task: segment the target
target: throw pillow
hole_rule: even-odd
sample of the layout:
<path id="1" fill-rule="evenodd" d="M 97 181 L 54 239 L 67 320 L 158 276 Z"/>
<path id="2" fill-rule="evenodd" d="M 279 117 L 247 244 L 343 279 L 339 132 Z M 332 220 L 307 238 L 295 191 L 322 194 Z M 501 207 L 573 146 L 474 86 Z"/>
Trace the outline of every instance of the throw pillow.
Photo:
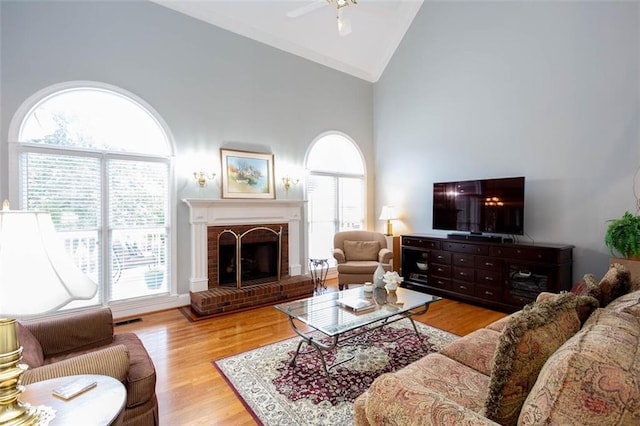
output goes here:
<path id="1" fill-rule="evenodd" d="M 504 425 L 516 425 L 520 410 L 542 367 L 549 357 L 567 340 L 579 330 L 580 323 L 576 310 L 576 295 L 569 293 L 562 293 L 542 301 L 530 304 L 524 307 L 520 315 L 512 317 L 505 326 L 500 336 L 494 357 L 491 371 L 488 394 L 484 407 L 483 414 L 490 419 Z"/>
<path id="2" fill-rule="evenodd" d="M 593 311 L 599 307 L 599 301 L 595 298 L 591 296 L 585 295 L 577 295 L 576 300 L 576 311 L 582 325 L 589 317 Z M 552 298 L 556 296 L 556 293 L 542 292 L 537 296 L 536 302 L 538 302 Z"/>
<path id="3" fill-rule="evenodd" d="M 380 249 L 380 243 L 377 241 L 354 241 L 344 240 L 344 249 L 346 260 L 349 261 L 377 260 Z"/>
<path id="4" fill-rule="evenodd" d="M 628 270 L 624 265 L 617 263 L 613 263 L 598 285 L 598 295 L 592 295 L 598 299 L 602 308 L 606 307 L 611 301 L 625 294 L 629 291 L 630 283 L 630 274 Z"/>
<path id="5" fill-rule="evenodd" d="M 22 363 L 26 364 L 31 368 L 41 367 L 44 363 L 44 355 L 42 347 L 40 343 L 30 331 L 30 330 L 17 321 L 18 340 L 23 349 L 22 356 Z"/>
<path id="6" fill-rule="evenodd" d="M 598 288 L 598 282 L 596 278 L 593 274 L 585 274 L 579 281 L 574 284 L 570 291 L 577 295 L 587 295 L 591 292 Z"/>

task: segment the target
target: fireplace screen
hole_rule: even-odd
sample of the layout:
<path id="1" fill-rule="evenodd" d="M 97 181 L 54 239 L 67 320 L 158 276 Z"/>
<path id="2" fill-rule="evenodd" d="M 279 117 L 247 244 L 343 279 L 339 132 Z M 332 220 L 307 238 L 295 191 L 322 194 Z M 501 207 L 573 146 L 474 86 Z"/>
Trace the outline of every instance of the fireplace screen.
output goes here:
<path id="1" fill-rule="evenodd" d="M 218 235 L 218 282 L 220 286 L 240 288 L 280 280 L 281 268 L 282 228 L 278 231 L 265 227 L 254 227 L 241 234 L 236 233 L 232 230 L 225 230 Z"/>

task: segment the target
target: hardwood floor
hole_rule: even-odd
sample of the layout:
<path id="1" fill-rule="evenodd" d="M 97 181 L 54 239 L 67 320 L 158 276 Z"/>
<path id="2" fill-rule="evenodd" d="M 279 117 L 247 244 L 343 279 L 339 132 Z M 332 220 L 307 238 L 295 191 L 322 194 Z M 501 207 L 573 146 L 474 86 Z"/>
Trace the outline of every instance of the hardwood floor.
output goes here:
<path id="1" fill-rule="evenodd" d="M 255 425 L 255 421 L 211 362 L 218 359 L 295 336 L 289 324 L 286 315 L 269 306 L 195 322 L 191 322 L 177 309 L 142 315 L 140 321 L 116 327 L 116 333 L 135 332 L 141 339 L 154 361 L 158 378 L 156 388 L 162 425 Z M 443 300 L 432 304 L 428 312 L 414 318 L 426 324 L 460 335 L 465 335 L 494 321 L 506 314 L 450 300 Z"/>

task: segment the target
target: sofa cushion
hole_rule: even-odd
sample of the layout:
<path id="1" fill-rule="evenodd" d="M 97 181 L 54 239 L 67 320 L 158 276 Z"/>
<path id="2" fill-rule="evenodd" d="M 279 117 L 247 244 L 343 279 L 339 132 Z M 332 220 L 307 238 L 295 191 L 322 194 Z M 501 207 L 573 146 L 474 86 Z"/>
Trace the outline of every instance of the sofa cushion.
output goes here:
<path id="1" fill-rule="evenodd" d="M 443 404 L 447 407 L 456 406 L 456 411 L 461 412 L 463 407 L 479 414 L 485 400 L 489 378 L 466 366 L 439 353 L 432 353 L 395 372 L 381 375 L 374 381 L 368 390 L 365 405 L 367 419 L 372 424 L 447 424 L 428 420 L 443 414 Z"/>
<path id="2" fill-rule="evenodd" d="M 497 343 L 500 336 L 500 332 L 485 328 L 475 331 L 448 344 L 441 349 L 440 353 L 461 363 L 487 376 L 489 376 Z"/>
<path id="3" fill-rule="evenodd" d="M 44 363 L 44 355 L 42 347 L 38 341 L 28 328 L 27 328 L 19 322 L 16 322 L 17 326 L 18 340 L 23 349 L 21 362 L 32 368 L 41 367 Z"/>
<path id="4" fill-rule="evenodd" d="M 610 303 L 607 307 L 608 310 L 612 310 L 620 312 L 625 312 L 640 318 L 640 290 L 623 295 Z"/>
<path id="5" fill-rule="evenodd" d="M 517 311 L 509 315 L 497 320 L 490 324 L 485 327 L 485 328 L 496 331 L 501 332 L 502 332 L 505 326 L 511 319 L 511 317 L 515 316 L 520 315 L 521 311 Z"/>
<path id="6" fill-rule="evenodd" d="M 377 260 L 379 252 L 381 248 L 379 241 L 351 241 L 347 240 L 343 243 L 345 256 L 347 261 L 358 261 Z"/>
<path id="7" fill-rule="evenodd" d="M 519 425 L 555 424 L 606 425 L 640 424 L 640 323 L 640 319 L 629 314 L 608 309 L 597 309 L 585 324 L 582 329 L 553 354 L 540 372 L 538 379 L 526 400 L 520 414 Z"/>
<path id="8" fill-rule="evenodd" d="M 488 396 L 484 406 L 484 415 L 496 422 L 507 425 L 516 424 L 522 405 L 537 377 L 540 370 L 551 354 L 580 329 L 580 322 L 576 312 L 576 296 L 571 293 L 562 293 L 548 299 L 525 306 L 519 315 L 511 317 L 501 333 L 492 365 Z"/>
<path id="9" fill-rule="evenodd" d="M 371 277 L 367 278 L 368 282 L 369 281 L 373 280 L 373 274 L 377 267 L 379 263 L 376 261 L 348 261 L 345 263 L 337 265 L 337 269 L 338 273 L 345 274 L 371 274 Z M 391 269 L 390 265 L 383 265 L 383 269 L 387 270 Z"/>
<path id="10" fill-rule="evenodd" d="M 600 307 L 605 307 L 616 298 L 625 294 L 629 291 L 630 285 L 630 275 L 628 269 L 619 263 L 613 263 L 608 270 L 599 283 L 595 294 L 590 294 L 598 299 L 600 303 Z"/>

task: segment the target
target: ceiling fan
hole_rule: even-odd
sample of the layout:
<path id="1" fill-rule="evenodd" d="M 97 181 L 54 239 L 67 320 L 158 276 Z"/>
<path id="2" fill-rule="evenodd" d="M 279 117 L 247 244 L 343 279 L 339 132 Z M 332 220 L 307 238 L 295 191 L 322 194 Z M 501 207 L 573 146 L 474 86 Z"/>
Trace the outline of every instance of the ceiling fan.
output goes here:
<path id="1" fill-rule="evenodd" d="M 349 35 L 352 31 L 350 20 L 342 16 L 341 9 L 346 6 L 358 4 L 356 0 L 315 0 L 313 2 L 299 8 L 291 10 L 287 13 L 287 17 L 292 18 L 298 18 L 330 4 L 336 4 L 336 15 L 338 27 L 338 32 L 340 36 L 344 36 Z"/>
<path id="2" fill-rule="evenodd" d="M 287 17 L 292 18 L 296 18 L 304 15 L 326 6 L 330 4 L 335 3 L 338 10 L 350 4 L 357 4 L 357 0 L 314 0 L 313 2 L 301 7 L 291 10 L 287 13 Z"/>

